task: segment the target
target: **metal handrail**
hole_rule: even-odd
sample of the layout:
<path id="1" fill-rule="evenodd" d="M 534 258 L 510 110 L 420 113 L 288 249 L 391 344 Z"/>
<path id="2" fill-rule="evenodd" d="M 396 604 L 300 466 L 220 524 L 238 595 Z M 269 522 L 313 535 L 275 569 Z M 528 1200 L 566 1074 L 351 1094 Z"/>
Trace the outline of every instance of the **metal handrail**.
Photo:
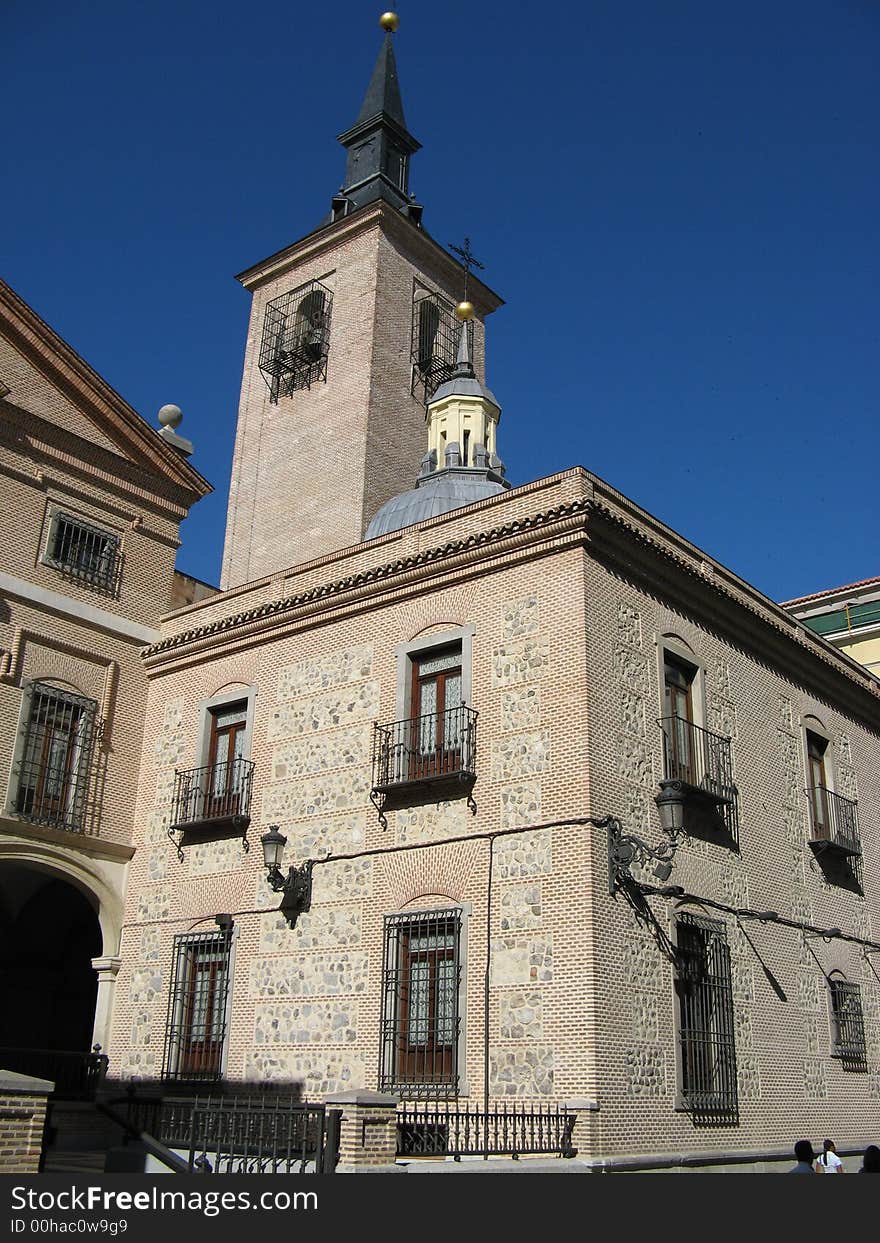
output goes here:
<path id="1" fill-rule="evenodd" d="M 97 1110 L 117 1125 L 122 1128 L 127 1140 L 133 1140 L 142 1144 L 145 1151 L 163 1164 L 174 1173 L 185 1174 L 208 1172 L 200 1165 L 183 1158 L 171 1150 L 149 1132 L 139 1129 L 136 1124 L 113 1107 L 117 1102 L 96 1101 Z"/>

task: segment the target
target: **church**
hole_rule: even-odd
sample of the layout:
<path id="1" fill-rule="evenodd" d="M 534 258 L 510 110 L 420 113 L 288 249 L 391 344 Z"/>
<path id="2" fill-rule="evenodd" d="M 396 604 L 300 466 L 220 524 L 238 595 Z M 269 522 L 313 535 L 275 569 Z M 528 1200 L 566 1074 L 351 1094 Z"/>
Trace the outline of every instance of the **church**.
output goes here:
<path id="1" fill-rule="evenodd" d="M 451 1152 L 452 1116 L 564 1119 L 560 1150 L 600 1169 L 760 1166 L 789 1158 L 794 1137 L 833 1134 L 841 1150 L 877 1142 L 880 1117 L 880 685 L 869 673 L 718 562 L 581 466 L 513 487 L 503 465 L 502 399 L 486 385 L 485 332 L 502 299 L 480 280 L 468 243 L 454 257 L 430 236 L 428 214 L 410 190 L 410 164 L 420 145 L 407 126 L 394 51 L 395 15 L 383 15 L 384 36 L 359 115 L 342 135 L 346 178 L 316 230 L 238 276 L 252 295 L 219 592 L 163 615 L 142 650 L 144 731 L 116 943 L 102 949 L 116 964 L 102 997 L 111 1076 L 160 1084 L 170 1095 L 257 1085 L 382 1116 L 386 1146 L 347 1155 L 355 1163 Z M 159 458 L 188 504 L 206 489 L 170 426 Z M 22 833 L 28 804 L 7 811 Z"/>

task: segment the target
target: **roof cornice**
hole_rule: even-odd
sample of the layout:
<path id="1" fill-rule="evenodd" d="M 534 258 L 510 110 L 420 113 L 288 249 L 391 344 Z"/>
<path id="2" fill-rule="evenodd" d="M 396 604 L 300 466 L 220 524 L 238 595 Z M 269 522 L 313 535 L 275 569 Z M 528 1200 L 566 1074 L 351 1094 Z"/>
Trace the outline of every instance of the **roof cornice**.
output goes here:
<path id="1" fill-rule="evenodd" d="M 147 648 L 143 654 L 150 672 L 164 672 L 170 663 L 186 663 L 226 649 L 273 637 L 281 627 L 299 628 L 347 611 L 378 607 L 401 592 L 424 591 L 430 580 L 508 567 L 514 558 L 548 555 L 572 544 L 585 545 L 592 556 L 689 612 L 708 627 L 765 660 L 771 660 L 781 672 L 843 708 L 875 730 L 880 730 L 880 683 L 853 660 L 831 646 L 775 604 L 722 568 L 681 550 L 666 542 L 659 523 L 655 533 L 620 510 L 601 481 L 577 468 L 586 486 L 584 495 L 470 535 L 314 587 L 306 591 L 261 604 L 171 636 Z M 522 492 L 515 490 L 480 503 L 480 507 L 504 506 Z"/>
<path id="2" fill-rule="evenodd" d="M 377 200 L 353 212 L 340 220 L 320 227 L 297 241 L 238 274 L 234 277 L 247 289 L 254 291 L 267 281 L 276 278 L 295 265 L 335 248 L 342 242 L 378 226 L 417 251 L 421 249 L 426 258 L 445 273 L 451 283 L 460 279 L 463 268 L 425 229 L 417 226 L 394 207 L 382 200 Z M 482 316 L 505 304 L 501 297 L 471 273 L 468 285 L 469 297 Z"/>
<path id="3" fill-rule="evenodd" d="M 0 330 L 44 376 L 108 433 L 115 442 L 124 446 L 142 463 L 148 463 L 155 472 L 171 482 L 195 500 L 213 491 L 212 485 L 175 450 L 170 447 L 117 392 L 6 283 L 0 279 Z"/>

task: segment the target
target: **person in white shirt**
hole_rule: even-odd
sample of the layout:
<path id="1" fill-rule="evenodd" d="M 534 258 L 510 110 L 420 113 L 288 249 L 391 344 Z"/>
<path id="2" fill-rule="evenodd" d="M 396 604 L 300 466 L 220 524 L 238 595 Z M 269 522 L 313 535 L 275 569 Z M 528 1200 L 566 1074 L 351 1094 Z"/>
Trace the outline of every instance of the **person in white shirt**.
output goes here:
<path id="1" fill-rule="evenodd" d="M 845 1173 L 842 1161 L 836 1153 L 835 1145 L 831 1139 L 825 1139 L 822 1154 L 816 1159 L 815 1170 L 820 1173 Z"/>

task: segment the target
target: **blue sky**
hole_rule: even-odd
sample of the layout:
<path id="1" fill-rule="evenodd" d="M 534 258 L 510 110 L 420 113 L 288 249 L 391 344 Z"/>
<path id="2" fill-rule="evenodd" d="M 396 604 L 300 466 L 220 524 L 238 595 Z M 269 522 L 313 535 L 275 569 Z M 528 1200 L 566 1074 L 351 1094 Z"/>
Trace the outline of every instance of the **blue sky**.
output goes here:
<path id="1" fill-rule="evenodd" d="M 877 503 L 880 170 L 880 4 L 873 0 L 562 1 L 551 9 L 476 0 L 404 1 L 395 45 L 409 127 L 424 146 L 413 161 L 411 186 L 425 207 L 424 226 L 443 244 L 467 235 L 506 305 L 489 320 L 488 380 L 504 407 L 498 446 L 514 483 L 582 463 L 777 600 L 878 574 Z M 6 124 L 0 227 L 0 270 L 7 281 L 150 421 L 163 402 L 179 403 L 198 467 L 217 489 L 185 522 L 179 568 L 217 582 L 249 301 L 232 276 L 317 226 L 342 178 L 345 157 L 334 136 L 353 123 L 380 44 L 379 4 L 339 0 L 332 7 L 266 0 L 133 4 L 123 0 L 5 0 L 0 104 Z"/>

